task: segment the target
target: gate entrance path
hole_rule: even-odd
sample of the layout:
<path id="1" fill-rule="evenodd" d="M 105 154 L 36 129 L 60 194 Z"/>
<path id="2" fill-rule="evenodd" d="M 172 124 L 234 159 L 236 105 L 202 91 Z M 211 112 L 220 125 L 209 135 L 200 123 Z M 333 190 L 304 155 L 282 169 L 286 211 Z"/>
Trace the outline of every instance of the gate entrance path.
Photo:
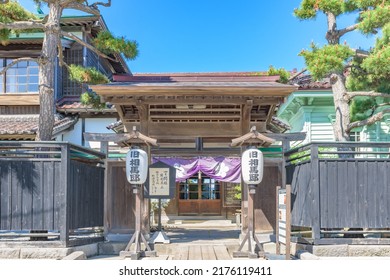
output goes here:
<path id="1" fill-rule="evenodd" d="M 229 260 L 233 259 L 233 252 L 238 250 L 240 243 L 240 235 L 241 231 L 239 227 L 227 220 L 201 220 L 197 219 L 191 220 L 177 220 L 173 223 L 165 226 L 164 230 L 170 240 L 170 244 L 154 244 L 154 249 L 157 253 L 157 257 L 146 257 L 140 259 L 149 260 Z M 103 255 L 90 258 L 91 260 L 108 259 L 120 259 L 118 255 Z"/>

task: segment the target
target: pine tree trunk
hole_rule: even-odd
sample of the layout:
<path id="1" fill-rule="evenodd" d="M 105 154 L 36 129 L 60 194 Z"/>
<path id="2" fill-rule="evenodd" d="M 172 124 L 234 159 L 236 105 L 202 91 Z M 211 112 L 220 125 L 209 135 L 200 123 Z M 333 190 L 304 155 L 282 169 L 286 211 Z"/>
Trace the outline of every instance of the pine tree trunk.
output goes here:
<path id="1" fill-rule="evenodd" d="M 331 76 L 331 81 L 334 100 L 335 112 L 336 113 L 335 118 L 335 122 L 333 127 L 334 129 L 335 141 L 349 141 L 349 135 L 346 131 L 348 126 L 350 122 L 350 115 L 349 106 L 348 102 L 344 99 L 344 95 L 346 92 L 345 83 L 345 79 L 342 73 L 333 73 Z"/>
<path id="2" fill-rule="evenodd" d="M 62 10 L 59 4 L 60 1 L 54 1 L 49 4 L 49 11 L 48 20 L 45 25 L 43 45 L 42 46 L 42 51 L 39 68 L 39 88 L 40 110 L 38 131 L 36 137 L 36 141 L 51 141 L 53 132 L 55 107 L 54 104 L 54 81 L 55 65 L 56 61 L 60 27 L 60 19 L 62 12 Z"/>
<path id="3" fill-rule="evenodd" d="M 332 89 L 333 93 L 335 110 L 336 114 L 335 118 L 335 122 L 333 126 L 335 138 L 336 141 L 349 141 L 349 135 L 347 132 L 347 128 L 350 123 L 350 117 L 349 106 L 348 102 L 344 98 L 344 94 L 347 92 L 345 84 L 345 78 L 342 72 L 340 73 L 332 73 L 330 77 L 331 79 Z M 339 44 L 340 38 L 340 33 L 337 28 L 336 16 L 332 13 L 328 12 L 327 14 L 328 30 L 326 36 L 327 42 L 331 45 Z"/>

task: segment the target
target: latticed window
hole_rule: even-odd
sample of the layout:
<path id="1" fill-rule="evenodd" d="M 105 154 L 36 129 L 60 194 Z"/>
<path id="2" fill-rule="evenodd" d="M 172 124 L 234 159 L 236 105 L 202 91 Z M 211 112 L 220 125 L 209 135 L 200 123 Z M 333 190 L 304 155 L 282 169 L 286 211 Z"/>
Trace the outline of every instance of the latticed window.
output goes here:
<path id="1" fill-rule="evenodd" d="M 23 61 L 17 63 L 7 70 L 5 74 L 1 76 L 0 93 L 38 93 L 38 84 L 39 80 L 38 75 L 38 64 L 34 61 Z M 0 58 L 0 71 L 7 65 L 12 62 L 12 59 L 8 59 Z"/>
<path id="2" fill-rule="evenodd" d="M 350 141 L 356 142 L 360 142 L 361 140 L 361 138 L 360 131 L 354 131 L 350 132 Z"/>
<path id="3" fill-rule="evenodd" d="M 220 183 L 216 180 L 212 178 L 207 177 L 202 173 L 198 173 L 198 176 L 190 178 L 184 181 L 180 182 L 180 199 L 189 200 L 196 199 L 209 200 L 220 199 Z"/>

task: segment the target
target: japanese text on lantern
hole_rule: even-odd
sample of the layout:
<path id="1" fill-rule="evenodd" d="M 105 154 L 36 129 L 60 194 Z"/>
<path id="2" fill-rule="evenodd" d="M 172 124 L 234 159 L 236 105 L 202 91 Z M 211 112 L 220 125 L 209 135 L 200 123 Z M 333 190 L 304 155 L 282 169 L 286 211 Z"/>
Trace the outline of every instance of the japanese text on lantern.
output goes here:
<path id="1" fill-rule="evenodd" d="M 263 156 L 261 151 L 257 149 L 248 149 L 243 153 L 241 161 L 242 175 L 243 180 L 246 184 L 250 184 L 254 185 L 258 184 L 262 181 L 263 173 Z"/>
<path id="2" fill-rule="evenodd" d="M 259 152 L 256 150 L 252 151 L 249 151 L 249 181 L 252 182 L 258 182 L 259 180 Z"/>
<path id="3" fill-rule="evenodd" d="M 130 155 L 129 166 L 130 170 L 129 172 L 130 180 L 132 181 L 139 182 L 140 180 L 140 155 L 139 151 L 135 150 L 131 151 L 130 150 Z"/>
<path id="4" fill-rule="evenodd" d="M 148 165 L 148 158 L 146 152 L 140 149 L 132 149 L 128 151 L 126 158 L 126 176 L 129 183 L 132 184 L 139 185 L 145 183 L 147 175 Z"/>

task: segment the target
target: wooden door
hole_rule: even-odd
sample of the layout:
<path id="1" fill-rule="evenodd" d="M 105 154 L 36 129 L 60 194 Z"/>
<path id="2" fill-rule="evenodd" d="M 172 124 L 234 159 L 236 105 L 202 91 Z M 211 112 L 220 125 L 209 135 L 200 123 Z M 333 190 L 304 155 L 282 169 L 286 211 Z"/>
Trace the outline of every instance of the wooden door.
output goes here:
<path id="1" fill-rule="evenodd" d="M 206 176 L 202 173 L 197 174 L 197 175 L 179 183 L 178 184 L 178 209 L 179 215 L 221 215 L 221 187 L 220 183 L 216 180 Z"/>

